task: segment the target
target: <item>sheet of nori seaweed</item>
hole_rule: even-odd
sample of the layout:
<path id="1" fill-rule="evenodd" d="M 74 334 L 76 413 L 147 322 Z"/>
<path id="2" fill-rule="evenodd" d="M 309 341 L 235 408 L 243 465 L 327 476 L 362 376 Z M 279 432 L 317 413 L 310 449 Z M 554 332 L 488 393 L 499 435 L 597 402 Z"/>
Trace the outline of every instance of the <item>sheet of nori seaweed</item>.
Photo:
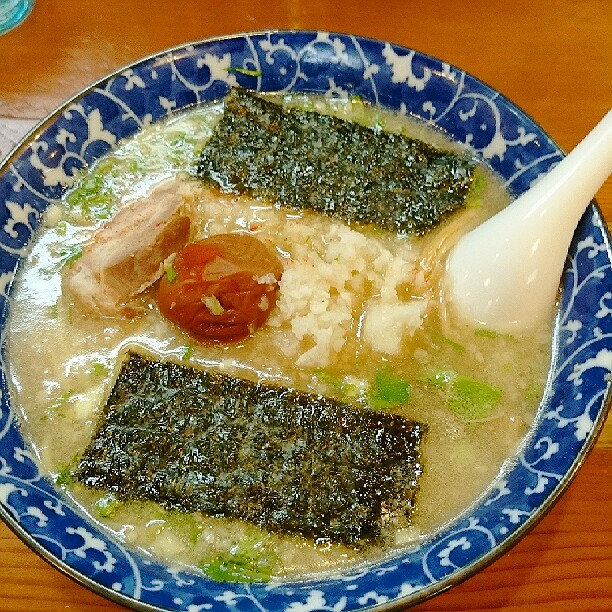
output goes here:
<path id="1" fill-rule="evenodd" d="M 270 530 L 296 533 L 315 538 L 323 537 L 350 544 L 373 540 L 380 535 L 384 523 L 396 516 L 408 525 L 422 471 L 419 448 L 425 427 L 400 416 L 356 408 L 324 397 L 204 371 L 131 353 L 124 361 L 95 432 L 76 469 L 77 479 L 86 486 L 110 491 L 125 500 L 152 500 L 169 509 L 204 512 L 209 515 L 245 519 Z"/>
<path id="2" fill-rule="evenodd" d="M 347 223 L 373 224 L 387 230 L 404 234 L 422 234 L 436 224 L 445 216 L 463 205 L 471 184 L 475 161 L 465 156 L 441 151 L 420 141 L 397 134 L 374 130 L 356 123 L 314 112 L 282 107 L 242 89 L 232 89 L 226 98 L 223 116 L 201 153 L 195 172 L 204 180 L 223 191 L 249 195 L 279 206 L 311 210 L 335 217 Z"/>

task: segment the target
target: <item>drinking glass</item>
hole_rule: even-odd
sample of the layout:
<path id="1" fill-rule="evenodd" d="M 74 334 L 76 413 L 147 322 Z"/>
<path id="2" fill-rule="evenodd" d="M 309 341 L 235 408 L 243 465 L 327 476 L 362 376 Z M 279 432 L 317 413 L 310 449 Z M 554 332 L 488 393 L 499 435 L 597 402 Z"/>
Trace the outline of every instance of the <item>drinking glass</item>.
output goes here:
<path id="1" fill-rule="evenodd" d="M 21 23 L 27 16 L 30 12 L 34 3 L 34 0 L 0 0 L 0 35 L 8 31 Z"/>

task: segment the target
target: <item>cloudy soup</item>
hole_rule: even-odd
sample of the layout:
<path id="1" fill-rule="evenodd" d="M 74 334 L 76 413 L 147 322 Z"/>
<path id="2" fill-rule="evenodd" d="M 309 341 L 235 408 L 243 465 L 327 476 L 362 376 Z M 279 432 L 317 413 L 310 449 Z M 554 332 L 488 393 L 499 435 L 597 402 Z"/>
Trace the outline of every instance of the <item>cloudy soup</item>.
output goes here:
<path id="1" fill-rule="evenodd" d="M 551 324 L 522 338 L 473 327 L 455 318 L 443 292 L 445 256 L 458 237 L 507 204 L 510 198 L 501 181 L 484 165 L 477 162 L 464 206 L 424 233 L 392 232 L 367 223 L 350 223 L 316 212 L 274 205 L 261 198 L 224 192 L 203 184 L 192 168 L 223 114 L 223 103 L 199 107 L 151 126 L 123 142 L 81 174 L 62 199 L 47 209 L 42 228 L 16 278 L 6 339 L 14 405 L 19 409 L 23 433 L 32 443 L 43 470 L 97 522 L 127 544 L 217 579 L 260 580 L 283 576 L 296 577 L 340 569 L 416 546 L 472 505 L 511 464 L 532 423 L 545 386 L 550 356 Z M 416 504 L 408 522 L 370 542 L 352 544 L 272 530 L 236 518 L 170 510 L 151 500 L 129 501 L 103 490 L 86 487 L 73 473 L 91 438 L 127 351 L 136 351 L 158 360 L 324 396 L 367 410 L 396 414 L 426 426 L 420 449 L 421 466 Z M 277 275 L 268 279 L 275 288 L 274 300 L 263 294 L 258 304 L 267 315 L 243 337 L 208 341 L 161 313 L 160 283 L 173 283 L 173 254 L 162 261 L 160 276 L 130 298 L 130 306 L 116 313 L 100 312 L 66 290 L 66 280 L 101 227 L 111 224 L 119 212 L 150 197 L 161 184 L 162 191 L 179 195 L 189 220 L 189 242 L 230 234 L 248 235 L 262 242 L 278 263 Z M 273 99 L 276 103 L 335 116 L 373 129 L 423 140 L 440 149 L 466 154 L 466 150 L 426 124 L 367 105 L 358 99 L 340 101 L 298 95 Z M 213 318 L 224 309 L 214 296 L 203 300 Z"/>

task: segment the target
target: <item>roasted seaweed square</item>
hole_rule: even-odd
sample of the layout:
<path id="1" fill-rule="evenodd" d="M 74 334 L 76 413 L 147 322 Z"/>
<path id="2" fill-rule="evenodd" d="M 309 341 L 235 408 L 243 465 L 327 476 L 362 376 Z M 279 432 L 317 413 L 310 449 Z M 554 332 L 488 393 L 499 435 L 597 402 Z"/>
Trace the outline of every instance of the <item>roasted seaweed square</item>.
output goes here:
<path id="1" fill-rule="evenodd" d="M 421 469 L 419 448 L 425 427 L 400 416 L 356 408 L 324 397 L 204 371 L 131 353 L 124 361 L 94 435 L 79 464 L 76 477 L 86 486 L 108 490 L 123 499 L 152 500 L 168 508 L 243 519 L 272 530 L 296 533 L 315 538 L 324 537 L 351 544 L 379 537 L 385 521 L 394 516 L 407 525 L 414 505 Z"/>
<path id="2" fill-rule="evenodd" d="M 275 205 L 310 210 L 333 217 L 350 224 L 372 224 L 387 230 L 404 234 L 422 234 L 463 205 L 471 184 L 475 162 L 469 157 L 439 150 L 425 143 L 399 134 L 370 129 L 357 123 L 310 111 L 286 108 L 241 89 L 233 89 L 226 98 L 223 116 L 202 151 L 197 167 L 197 173 L 201 179 L 222 191 L 247 195 L 265 200 Z"/>

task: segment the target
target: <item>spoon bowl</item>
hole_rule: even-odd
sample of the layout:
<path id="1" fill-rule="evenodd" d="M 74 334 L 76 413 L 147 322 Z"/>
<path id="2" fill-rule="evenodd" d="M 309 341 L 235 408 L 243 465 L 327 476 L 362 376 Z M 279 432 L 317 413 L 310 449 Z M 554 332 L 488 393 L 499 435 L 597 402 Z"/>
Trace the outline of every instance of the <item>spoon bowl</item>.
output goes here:
<path id="1" fill-rule="evenodd" d="M 612 172 L 612 109 L 577 146 L 573 151 L 532 187 L 507 207 L 463 237 L 448 256 L 446 281 L 447 295 L 456 313 L 464 319 L 502 333 L 526 331 L 550 315 L 554 305 L 565 260 L 576 225 L 597 191 Z"/>

